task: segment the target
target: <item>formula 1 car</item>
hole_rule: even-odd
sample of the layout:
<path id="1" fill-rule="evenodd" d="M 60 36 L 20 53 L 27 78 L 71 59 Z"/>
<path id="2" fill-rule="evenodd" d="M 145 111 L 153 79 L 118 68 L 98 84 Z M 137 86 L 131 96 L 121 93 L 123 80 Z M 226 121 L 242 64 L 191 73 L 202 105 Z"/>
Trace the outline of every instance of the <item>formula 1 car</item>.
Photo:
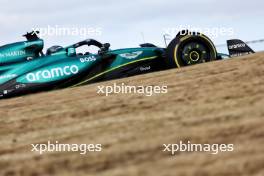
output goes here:
<path id="1" fill-rule="evenodd" d="M 110 43 L 101 43 L 92 39 L 85 40 L 67 47 L 56 46 L 50 47 L 44 55 L 43 51 L 44 41 L 39 38 L 37 32 L 34 31 L 23 36 L 27 37 L 27 41 L 10 44 L 0 47 L 0 98 L 11 97 L 31 93 L 55 89 L 85 85 L 96 82 L 127 77 L 135 75 L 175 68 L 218 60 L 222 59 L 226 56 L 230 57 L 253 53 L 255 52 L 248 47 L 245 43 L 239 40 L 232 40 L 228 41 L 228 48 L 231 55 L 225 55 L 218 53 L 212 41 L 206 36 L 202 34 L 189 31 L 183 35 L 180 33 L 173 39 L 167 48 L 161 48 L 149 43 L 143 44 L 136 48 L 130 48 L 114 50 L 110 50 Z M 85 45 L 98 47 L 98 53 L 77 53 L 76 49 Z"/>

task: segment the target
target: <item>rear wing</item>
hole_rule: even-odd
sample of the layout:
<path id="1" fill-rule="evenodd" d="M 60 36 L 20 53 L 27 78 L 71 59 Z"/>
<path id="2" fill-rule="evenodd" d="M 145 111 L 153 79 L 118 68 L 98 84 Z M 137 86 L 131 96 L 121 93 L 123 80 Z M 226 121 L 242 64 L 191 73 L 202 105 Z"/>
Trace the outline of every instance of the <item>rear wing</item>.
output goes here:
<path id="1" fill-rule="evenodd" d="M 255 53 L 246 43 L 241 40 L 237 39 L 232 39 L 234 40 L 229 40 L 227 41 L 227 45 L 230 57 L 235 57 L 251 54 Z"/>

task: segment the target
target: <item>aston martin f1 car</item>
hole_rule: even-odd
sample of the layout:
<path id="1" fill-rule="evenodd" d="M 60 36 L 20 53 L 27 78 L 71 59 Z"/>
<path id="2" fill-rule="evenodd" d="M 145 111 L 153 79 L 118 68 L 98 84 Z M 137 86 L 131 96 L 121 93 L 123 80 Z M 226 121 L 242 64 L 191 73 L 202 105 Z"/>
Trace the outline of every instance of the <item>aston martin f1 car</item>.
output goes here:
<path id="1" fill-rule="evenodd" d="M 110 50 L 110 43 L 102 43 L 92 39 L 85 40 L 67 47 L 56 46 L 50 47 L 44 55 L 43 51 L 44 41 L 38 37 L 37 31 L 25 34 L 27 41 L 19 42 L 10 44 L 0 47 L 0 98 L 12 97 L 36 92 L 84 85 L 96 82 L 127 77 L 152 72 L 181 67 L 218 60 L 230 57 L 253 53 L 253 50 L 240 40 L 232 40 L 228 41 L 229 55 L 217 53 L 216 49 L 212 41 L 205 35 L 188 31 L 185 35 L 178 34 L 170 43 L 167 48 L 158 47 L 149 43 L 142 44 L 137 48 L 130 48 Z M 77 53 L 77 48 L 85 45 L 90 46 L 94 46 L 98 48 L 98 52 L 94 53 L 87 52 L 85 53 Z"/>

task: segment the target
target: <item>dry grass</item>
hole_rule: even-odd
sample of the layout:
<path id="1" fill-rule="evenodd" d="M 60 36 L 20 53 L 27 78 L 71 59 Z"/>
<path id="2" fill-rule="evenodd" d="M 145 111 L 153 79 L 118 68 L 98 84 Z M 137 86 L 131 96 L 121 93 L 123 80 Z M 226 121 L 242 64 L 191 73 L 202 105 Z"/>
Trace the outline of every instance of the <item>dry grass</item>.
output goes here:
<path id="1" fill-rule="evenodd" d="M 108 97 L 96 94 L 98 84 L 82 87 L 32 95 L 18 98 L 0 101 L 0 176 L 50 176 L 54 175 L 65 176 L 98 176 L 163 176 L 176 175 L 189 176 L 226 175 L 239 176 L 243 175 L 256 176 L 264 175 L 264 80 L 264 53 L 254 55 L 236 59 L 205 64 L 114 81 L 118 83 L 123 82 L 130 85 L 168 85 L 169 94 L 148 97 L 137 95 L 112 95 Z M 189 140 L 195 143 L 235 143 L 235 152 L 212 155 L 206 153 L 179 153 L 173 157 L 162 151 L 162 143 L 177 143 L 181 140 Z M 103 143 L 103 153 L 90 153 L 82 157 L 77 153 L 50 153 L 41 156 L 31 151 L 31 143 L 45 143 L 49 140 L 64 143 Z M 104 83 L 104 85 L 111 85 L 113 81 Z"/>

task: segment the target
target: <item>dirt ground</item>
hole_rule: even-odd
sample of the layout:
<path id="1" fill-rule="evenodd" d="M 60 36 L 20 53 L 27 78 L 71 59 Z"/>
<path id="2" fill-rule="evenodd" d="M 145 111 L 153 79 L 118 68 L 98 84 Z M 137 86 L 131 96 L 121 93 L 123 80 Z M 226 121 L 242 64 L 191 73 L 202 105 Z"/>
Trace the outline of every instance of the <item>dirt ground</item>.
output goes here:
<path id="1" fill-rule="evenodd" d="M 224 61 L 220 61 L 198 65 L 186 68 L 177 69 L 103 83 L 33 95 L 0 101 L 0 176 L 6 176 L 154 176 L 206 176 L 213 175 L 220 176 L 224 175 L 237 176 L 264 176 L 264 58 L 264 52 L 255 55 Z M 114 83 L 130 85 L 168 85 L 168 93 L 148 97 L 137 94 L 114 94 L 108 97 L 96 93 L 98 85 L 111 85 Z M 102 152 L 91 152 L 86 155 L 81 155 L 77 152 L 52 152 L 41 155 L 31 151 L 31 144 L 47 143 L 47 141 L 57 141 L 61 143 L 78 144 L 102 144 L 103 148 Z M 163 144 L 176 144 L 180 141 L 188 141 L 199 144 L 234 144 L 234 152 L 224 152 L 214 155 L 204 152 L 177 152 L 175 156 L 163 151 Z"/>

